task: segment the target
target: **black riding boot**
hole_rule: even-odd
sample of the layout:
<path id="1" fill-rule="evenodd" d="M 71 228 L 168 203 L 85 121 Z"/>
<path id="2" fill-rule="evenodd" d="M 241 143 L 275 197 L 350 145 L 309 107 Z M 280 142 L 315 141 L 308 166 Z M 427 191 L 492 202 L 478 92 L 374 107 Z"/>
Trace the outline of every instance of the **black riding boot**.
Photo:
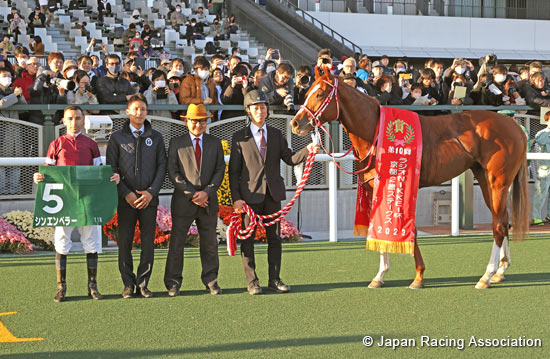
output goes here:
<path id="1" fill-rule="evenodd" d="M 88 296 L 96 300 L 100 300 L 104 298 L 103 297 L 98 290 L 97 281 L 96 282 L 97 276 L 97 268 L 88 268 Z"/>
<path id="2" fill-rule="evenodd" d="M 55 303 L 56 302 L 60 302 L 65 300 L 66 292 L 66 269 L 57 269 L 57 292 L 54 298 Z"/>
<path id="3" fill-rule="evenodd" d="M 88 295 L 92 298 L 96 300 L 104 299 L 98 290 L 97 281 L 96 282 L 97 276 L 98 253 L 87 253 L 88 280 Z"/>
<path id="4" fill-rule="evenodd" d="M 57 278 L 57 292 L 54 298 L 54 302 L 60 302 L 65 300 L 66 292 L 66 266 L 67 256 L 56 252 L 55 262 L 56 266 Z"/>

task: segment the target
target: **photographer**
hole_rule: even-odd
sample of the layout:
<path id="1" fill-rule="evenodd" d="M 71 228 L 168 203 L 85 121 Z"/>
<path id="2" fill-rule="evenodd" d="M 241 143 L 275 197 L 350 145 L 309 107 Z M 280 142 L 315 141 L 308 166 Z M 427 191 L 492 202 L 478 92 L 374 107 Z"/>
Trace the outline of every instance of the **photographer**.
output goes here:
<path id="1" fill-rule="evenodd" d="M 285 105 L 289 111 L 294 109 L 294 101 L 293 97 L 294 93 L 294 68 L 288 63 L 280 63 L 276 70 L 266 75 L 260 83 L 260 90 L 265 93 L 265 94 L 268 99 L 270 105 Z"/>
<path id="2" fill-rule="evenodd" d="M 492 82 L 491 80 L 488 85 L 481 90 L 481 104 L 486 105 L 497 106 L 515 104 L 525 104 L 525 100 L 521 98 L 518 92 L 518 86 L 512 78 L 508 76 L 506 67 L 502 65 L 497 65 L 493 70 Z"/>
<path id="3" fill-rule="evenodd" d="M 326 48 L 325 49 L 321 49 L 318 53 L 317 63 L 314 69 L 317 69 L 320 75 L 323 75 L 325 70 L 326 71 L 332 72 L 333 68 L 332 61 L 332 54 L 330 49 Z M 317 76 L 317 71 L 314 71 L 315 76 Z"/>
<path id="4" fill-rule="evenodd" d="M 38 75 L 33 85 L 29 88 L 30 104 L 67 104 L 66 87 L 67 82 L 63 82 L 64 79 L 61 70 L 63 65 L 64 57 L 62 53 L 58 52 L 51 52 L 48 56 L 48 63 L 49 69 L 45 69 Z M 30 111 L 29 121 L 39 124 L 44 124 L 44 117 L 41 111 Z M 54 116 L 54 123 L 59 124 L 63 115 L 63 111 L 57 111 Z"/>
<path id="5" fill-rule="evenodd" d="M 174 105 L 179 104 L 175 95 L 170 89 L 168 84 L 168 80 L 166 75 L 163 71 L 159 70 L 154 70 L 152 77 L 152 83 L 148 89 L 143 93 L 149 105 L 154 104 L 167 104 Z M 167 110 L 153 110 L 149 112 L 149 115 L 164 117 L 168 118 L 172 118 L 171 112 Z"/>
<path id="6" fill-rule="evenodd" d="M 461 75 L 469 82 L 471 81 L 473 85 L 477 80 L 477 75 L 474 68 L 473 64 L 469 61 L 463 58 L 455 58 L 450 68 L 446 69 L 443 75 L 443 79 L 447 84 L 450 87 L 454 73 Z"/>
<path id="7" fill-rule="evenodd" d="M 313 78 L 310 66 L 303 65 L 298 68 L 296 72 L 296 85 L 294 89 L 294 105 L 300 105 L 304 104 L 306 98 L 306 94 L 309 90 L 313 82 Z"/>
<path id="8" fill-rule="evenodd" d="M 244 100 L 246 93 L 252 89 L 252 87 L 248 80 L 248 67 L 241 65 L 237 65 L 232 72 L 230 79 L 230 85 L 225 88 L 222 97 L 221 95 L 221 100 L 224 105 L 242 105 Z M 243 110 L 227 110 L 222 112 L 222 120 L 227 118 L 247 115 Z"/>
<path id="9" fill-rule="evenodd" d="M 90 78 L 86 72 L 82 70 L 77 70 L 74 75 L 74 82 L 76 83 L 76 87 L 74 91 L 69 92 L 68 97 L 68 103 L 77 105 L 84 104 L 98 104 L 98 101 L 92 90 Z M 87 111 L 89 110 L 83 110 L 83 115 L 92 114 L 99 114 L 100 110 Z"/>
<path id="10" fill-rule="evenodd" d="M 33 39 L 29 45 L 31 51 L 33 51 L 34 55 L 44 55 L 45 51 L 45 47 L 40 36 L 36 35 Z"/>
<path id="11" fill-rule="evenodd" d="M 125 61 L 124 60 L 124 65 L 123 70 L 130 74 L 130 82 L 136 83 L 139 88 L 138 93 L 144 93 L 148 89 L 151 84 L 151 82 L 147 76 L 146 77 L 145 72 L 140 65 L 136 64 L 135 58 L 138 56 L 134 53 L 129 53 Z"/>

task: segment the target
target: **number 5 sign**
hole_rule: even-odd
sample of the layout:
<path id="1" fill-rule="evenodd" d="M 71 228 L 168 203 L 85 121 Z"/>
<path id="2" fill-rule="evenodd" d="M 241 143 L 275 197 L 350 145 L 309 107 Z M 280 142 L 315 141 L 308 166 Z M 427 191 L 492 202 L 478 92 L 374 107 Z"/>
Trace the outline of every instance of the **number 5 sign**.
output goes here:
<path id="1" fill-rule="evenodd" d="M 112 175 L 112 170 L 110 166 L 40 166 L 40 173 L 44 174 L 44 181 L 38 184 L 36 196 L 33 225 L 36 227 L 69 226 L 102 225 L 108 222 L 113 216 L 116 210 L 118 197 L 115 183 L 108 180 Z"/>

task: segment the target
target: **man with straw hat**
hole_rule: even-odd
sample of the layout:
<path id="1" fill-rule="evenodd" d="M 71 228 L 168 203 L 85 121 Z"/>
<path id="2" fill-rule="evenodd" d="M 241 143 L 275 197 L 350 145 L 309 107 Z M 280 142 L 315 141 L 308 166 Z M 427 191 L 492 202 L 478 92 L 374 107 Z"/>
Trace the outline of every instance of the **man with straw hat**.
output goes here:
<path id="1" fill-rule="evenodd" d="M 184 251 L 184 243 L 190 226 L 195 220 L 200 238 L 200 255 L 202 267 L 201 279 L 209 293 L 213 295 L 221 294 L 221 290 L 217 282 L 219 265 L 218 252 L 218 244 L 216 233 L 218 206 L 217 191 L 223 179 L 226 166 L 221 142 L 218 138 L 205 133 L 207 126 L 207 120 L 212 117 L 203 104 L 190 104 L 186 114 L 182 116 L 185 120 L 189 133 L 172 139 L 169 146 L 168 163 L 168 175 L 174 186 L 174 192 L 171 203 L 172 219 L 173 224 L 165 272 L 164 280 L 169 296 L 173 297 L 179 295 L 182 279 Z"/>

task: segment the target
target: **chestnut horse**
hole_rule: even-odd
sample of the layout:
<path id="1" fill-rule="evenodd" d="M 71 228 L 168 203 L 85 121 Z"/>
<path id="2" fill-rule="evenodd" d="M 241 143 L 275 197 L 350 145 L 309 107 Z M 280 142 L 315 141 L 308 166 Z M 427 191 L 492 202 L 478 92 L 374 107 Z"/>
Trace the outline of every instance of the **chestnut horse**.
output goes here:
<path id="1" fill-rule="evenodd" d="M 510 186 L 514 183 L 512 194 L 512 219 L 514 238 L 523 239 L 528 229 L 529 206 L 527 165 L 526 160 L 527 138 L 518 124 L 510 117 L 492 112 L 476 110 L 441 116 L 419 116 L 422 130 L 422 142 L 423 146 L 419 187 L 438 185 L 453 178 L 470 169 L 478 180 L 485 202 L 492 214 L 493 244 L 490 259 L 486 271 L 475 287 L 479 289 L 489 288 L 490 284 L 503 280 L 505 270 L 510 266 L 510 252 L 509 248 L 507 198 Z M 372 195 L 375 160 L 365 169 L 368 163 L 367 156 L 373 144 L 380 113 L 380 106 L 377 100 L 326 74 L 317 78 L 308 93 L 305 103 L 291 121 L 292 133 L 303 136 L 327 121 L 339 121 L 349 135 L 358 162 L 357 167 L 361 172 L 364 188 Z M 424 286 L 423 277 L 425 266 L 415 237 L 414 256 L 417 276 L 408 288 L 416 289 Z M 380 269 L 368 287 L 375 288 L 383 286 L 383 278 L 389 267 L 387 252 L 380 254 Z"/>

